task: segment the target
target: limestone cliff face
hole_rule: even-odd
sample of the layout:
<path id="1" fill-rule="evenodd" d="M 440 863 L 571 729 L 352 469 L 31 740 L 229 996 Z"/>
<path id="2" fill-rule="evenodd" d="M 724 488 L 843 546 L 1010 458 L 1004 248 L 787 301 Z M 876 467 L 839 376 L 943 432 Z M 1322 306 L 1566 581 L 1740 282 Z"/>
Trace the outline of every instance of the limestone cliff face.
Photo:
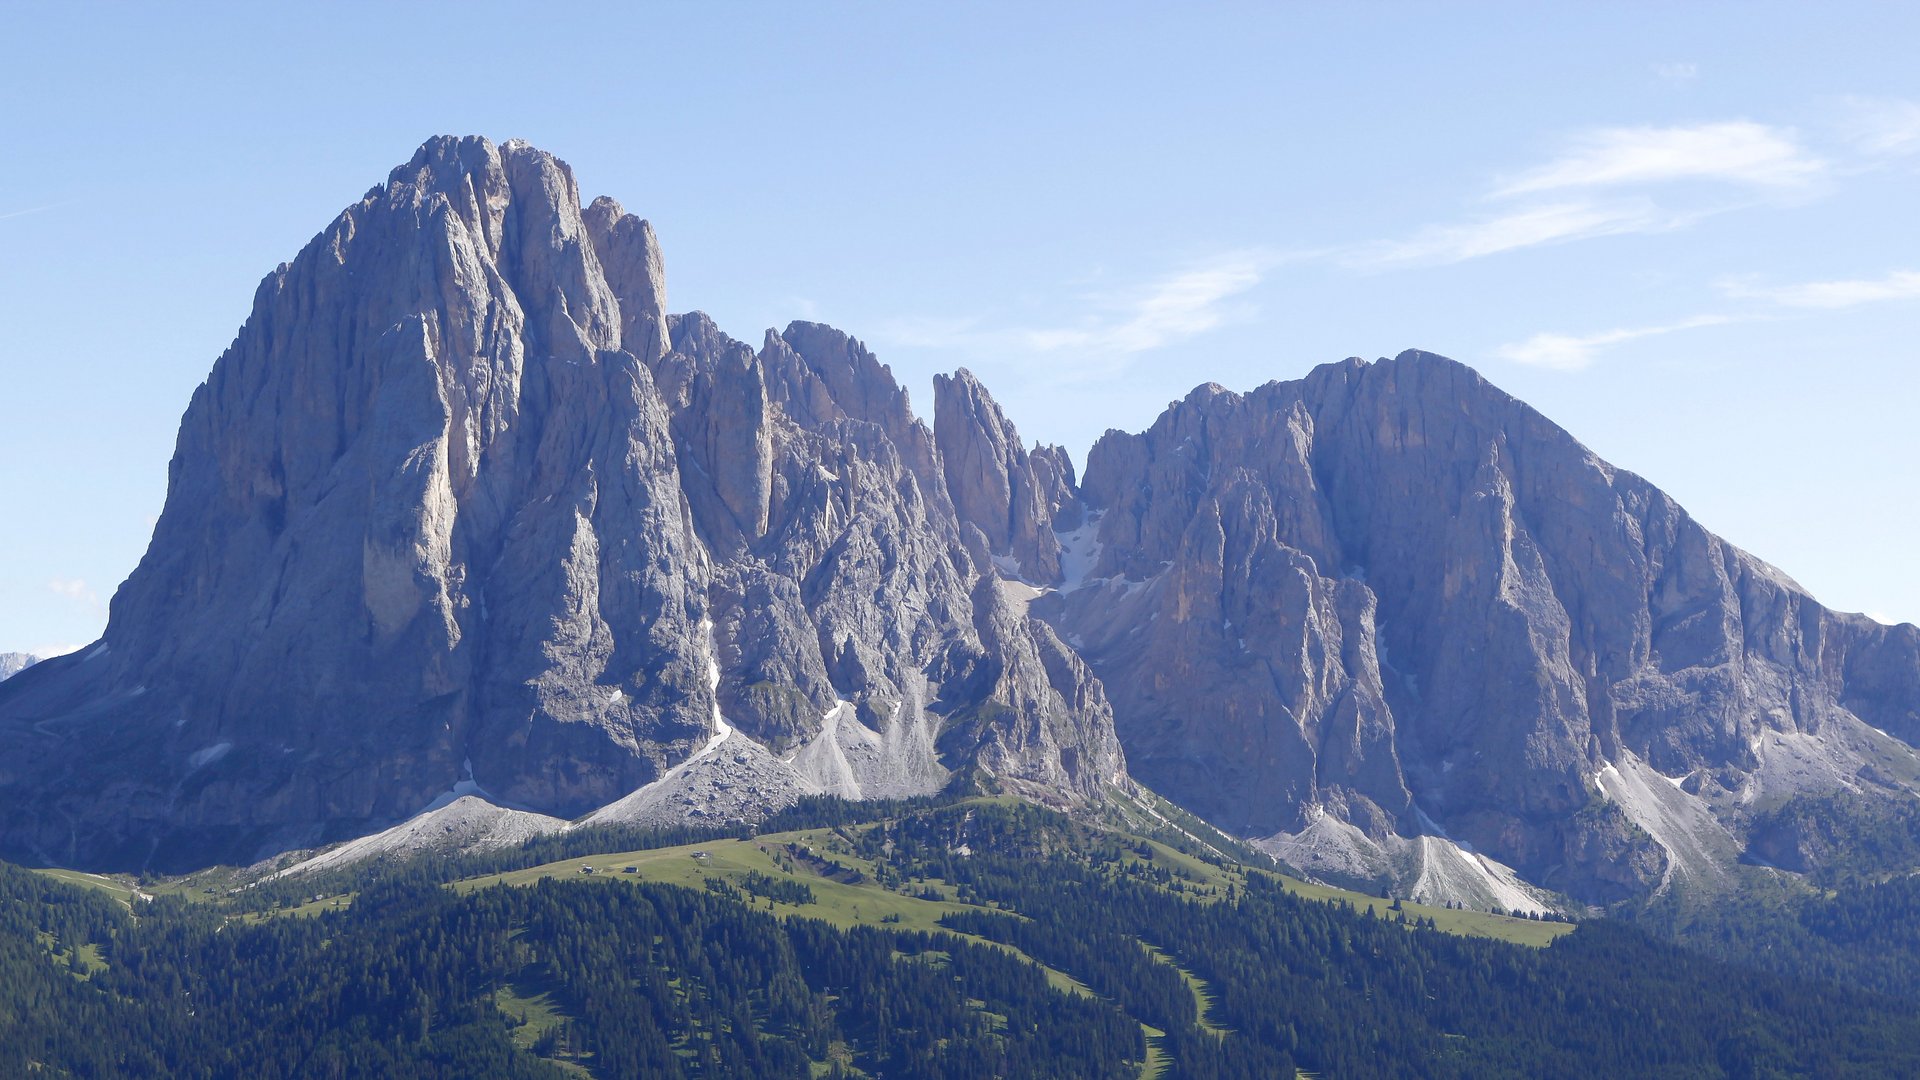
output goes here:
<path id="1" fill-rule="evenodd" d="M 1913 787 L 1920 632 L 1826 611 L 1778 571 L 1709 533 L 1655 487 L 1598 459 L 1565 432 L 1462 365 L 1430 354 L 1406 353 L 1392 361 L 1340 363 L 1242 395 L 1206 385 L 1172 407 L 1144 434 L 1109 433 L 1091 452 L 1081 499 L 1098 524 L 1079 536 L 1088 580 L 1040 606 L 1104 679 L 1135 776 L 1197 812 L 1311 863 L 1313 845 L 1294 844 L 1329 814 L 1376 840 L 1441 831 L 1517 868 L 1535 881 L 1603 900 L 1655 888 L 1679 874 L 1709 877 L 1737 855 L 1748 810 L 1758 799 L 1844 785 L 1902 797 Z"/>
<path id="2" fill-rule="evenodd" d="M 669 315 L 662 250 L 651 226 L 604 197 L 583 208 L 569 168 L 526 144 L 435 138 L 261 284 L 251 316 L 186 409 L 152 546 L 115 598 L 103 640 L 0 683 L 0 854 L 122 869 L 227 862 L 372 833 L 432 806 L 455 814 L 442 830 L 506 838 L 588 821 L 678 821 L 749 817 L 813 792 L 877 798 L 969 785 L 1086 807 L 1135 774 L 1173 800 L 1313 871 L 1507 908 L 1539 903 L 1527 881 L 1598 901 L 1726 880 L 1758 809 L 1821 791 L 1910 799 L 1920 783 L 1920 630 L 1827 611 L 1779 572 L 1709 533 L 1655 487 L 1598 459 L 1566 433 L 1460 364 L 1425 353 L 1331 365 L 1242 394 L 1202 385 L 1141 434 L 1111 432 L 1090 451 L 1082 484 L 1059 447 L 1030 447 L 968 371 L 935 379 L 931 425 L 881 361 L 847 333 L 799 321 L 746 345 L 698 314 Z M 416 818 L 389 839 L 406 848 L 441 825 Z"/>
<path id="3" fill-rule="evenodd" d="M 1035 447 L 1030 455 L 996 403 L 970 371 L 962 369 L 952 376 L 935 375 L 935 435 L 945 470 L 946 483 L 962 520 L 971 524 L 970 544 L 1016 577 L 1038 584 L 1056 584 L 1061 578 L 1060 546 L 1054 531 L 1078 527 L 1079 511 L 1071 462 L 1060 447 Z"/>
<path id="4" fill-rule="evenodd" d="M 755 353 L 699 316 L 667 316 L 663 263 L 653 228 L 604 198 L 583 209 L 565 163 L 521 143 L 435 138 L 261 284 L 252 314 L 186 410 L 169 478 L 169 497 L 145 559 L 115 597 L 104 639 L 0 694 L 0 842 L 9 853 L 122 866 L 179 866 L 344 838 L 400 819 L 461 784 L 504 804 L 572 818 L 647 788 L 729 731 L 763 753 L 813 747 L 813 754 L 727 811 L 748 814 L 812 789 L 871 796 L 934 790 L 964 772 L 991 784 L 1041 784 L 1061 804 L 1089 800 L 1126 776 L 1106 705 L 1083 665 L 1034 660 L 1058 645 L 1038 622 L 976 614 L 973 596 L 995 571 L 965 547 L 932 432 L 909 412 L 906 393 L 861 345 L 829 328 L 797 323 Z M 970 726 L 958 753 L 937 749 L 940 727 L 963 710 Z"/>

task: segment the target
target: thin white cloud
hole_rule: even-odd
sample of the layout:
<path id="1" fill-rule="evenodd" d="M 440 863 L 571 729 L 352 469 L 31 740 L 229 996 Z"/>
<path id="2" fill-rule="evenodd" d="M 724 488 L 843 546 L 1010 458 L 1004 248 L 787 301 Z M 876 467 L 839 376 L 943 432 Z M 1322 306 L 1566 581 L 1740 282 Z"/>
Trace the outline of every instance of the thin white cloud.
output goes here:
<path id="1" fill-rule="evenodd" d="M 91 610 L 102 611 L 104 607 L 97 592 L 82 579 L 74 578 L 55 578 L 48 581 L 46 586 L 49 591 L 85 606 Z"/>
<path id="2" fill-rule="evenodd" d="M 1839 126 L 1843 136 L 1860 150 L 1872 155 L 1895 155 L 1920 151 L 1920 102 L 1906 100 L 1853 97 L 1844 100 L 1845 114 Z"/>
<path id="3" fill-rule="evenodd" d="M 1835 280 L 1766 287 L 1758 287 L 1742 282 L 1723 283 L 1721 289 L 1729 296 L 1764 300 L 1771 303 L 1791 308 L 1836 309 L 1892 300 L 1920 299 L 1920 271 L 1894 271 L 1878 279 Z"/>
<path id="4" fill-rule="evenodd" d="M 1699 65 L 1692 62 L 1671 62 L 1655 64 L 1655 74 L 1662 81 L 1674 84 L 1683 84 L 1691 82 L 1699 77 Z"/>
<path id="5" fill-rule="evenodd" d="M 889 345 L 915 348 L 946 349 L 966 347 L 981 344 L 990 334 L 980 329 L 984 320 L 978 317 L 905 316 L 884 320 L 876 326 L 875 341 Z"/>
<path id="6" fill-rule="evenodd" d="M 1573 136 L 1560 156 L 1499 182 L 1486 197 L 1506 207 L 1472 220 L 1427 226 L 1402 240 L 1355 248 L 1343 258 L 1350 266 L 1378 268 L 1422 264 L 1445 264 L 1543 245 L 1615 235 L 1655 233 L 1686 227 L 1701 219 L 1752 204 L 1757 190 L 1775 195 L 1802 192 L 1829 170 L 1826 162 L 1803 148 L 1792 131 L 1745 120 L 1677 127 L 1622 127 L 1593 130 Z M 1644 189 L 1690 181 L 1742 188 L 1739 194 L 1704 198 L 1699 191 L 1664 193 L 1658 201 Z"/>
<path id="7" fill-rule="evenodd" d="M 1690 223 L 1695 215 L 1666 212 L 1645 199 L 1609 202 L 1577 200 L 1538 205 L 1465 223 L 1430 226 L 1403 240 L 1361 249 L 1348 258 L 1349 265 L 1382 267 L 1415 264 L 1445 264 L 1540 245 L 1611 235 L 1663 231 Z"/>
<path id="8" fill-rule="evenodd" d="M 65 201 L 5 212 L 0 212 L 0 220 L 6 220 L 41 213 L 65 205 L 72 200 Z"/>
<path id="9" fill-rule="evenodd" d="M 1723 315 L 1700 315 L 1672 323 L 1646 327 L 1621 328 L 1583 336 L 1549 333 L 1537 334 L 1523 341 L 1502 346 L 1494 351 L 1498 357 L 1522 364 L 1564 371 L 1580 370 L 1590 366 L 1599 353 L 1612 346 L 1630 341 L 1692 329 L 1738 321 L 1735 317 Z"/>
<path id="10" fill-rule="evenodd" d="M 1558 370 L 1579 370 L 1590 366 L 1603 350 L 1624 342 L 1695 328 L 1782 317 L 1781 309 L 1840 309 L 1876 302 L 1920 299 L 1920 271 L 1895 271 L 1877 279 L 1838 280 L 1763 287 L 1744 281 L 1721 282 L 1720 291 L 1731 298 L 1762 301 L 1776 311 L 1759 310 L 1739 315 L 1708 314 L 1662 325 L 1616 329 L 1589 335 L 1543 333 L 1495 349 L 1496 356 L 1518 363 Z"/>
<path id="11" fill-rule="evenodd" d="M 1226 301 L 1259 285 L 1273 259 L 1259 252 L 1229 252 L 1167 277 L 1129 295 L 1107 298 L 1102 305 L 1108 309 L 1072 326 L 1017 330 L 1018 339 L 1029 349 L 1042 352 L 1067 351 L 1129 353 L 1143 352 L 1217 328 L 1232 316 Z"/>
<path id="12" fill-rule="evenodd" d="M 1598 129 L 1576 136 L 1561 156 L 1508 181 L 1492 193 L 1497 198 L 1599 187 L 1661 183 L 1688 180 L 1710 180 L 1764 187 L 1798 187 L 1820 176 L 1827 164 L 1801 147 L 1791 131 L 1748 121 L 1731 121 L 1684 127 L 1637 127 Z"/>
<path id="13" fill-rule="evenodd" d="M 1128 355 L 1145 352 L 1215 329 L 1245 312 L 1230 301 L 1256 287 L 1275 264 L 1308 256 L 1245 250 L 1221 253 L 1139 287 L 1082 297 L 1089 311 L 1080 319 L 1059 325 L 994 327 L 983 317 L 948 318 L 926 317 L 898 318 L 883 324 L 876 339 L 894 345 L 925 348 L 1013 351 L 1030 353 Z"/>

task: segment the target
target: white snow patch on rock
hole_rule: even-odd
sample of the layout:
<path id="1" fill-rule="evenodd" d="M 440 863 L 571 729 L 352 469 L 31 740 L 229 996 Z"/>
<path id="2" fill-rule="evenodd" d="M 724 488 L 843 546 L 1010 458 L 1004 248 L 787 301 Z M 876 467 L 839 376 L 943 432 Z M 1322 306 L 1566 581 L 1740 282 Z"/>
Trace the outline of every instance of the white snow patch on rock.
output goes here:
<path id="1" fill-rule="evenodd" d="M 1101 544 L 1098 538 L 1098 526 L 1104 511 L 1088 514 L 1080 527 L 1068 532 L 1055 534 L 1061 546 L 1062 591 L 1073 591 L 1086 583 L 1100 556 Z"/>
<path id="2" fill-rule="evenodd" d="M 233 743 L 229 741 L 221 741 L 192 753 L 188 759 L 190 766 L 196 769 L 218 761 L 225 756 L 233 748 Z"/>

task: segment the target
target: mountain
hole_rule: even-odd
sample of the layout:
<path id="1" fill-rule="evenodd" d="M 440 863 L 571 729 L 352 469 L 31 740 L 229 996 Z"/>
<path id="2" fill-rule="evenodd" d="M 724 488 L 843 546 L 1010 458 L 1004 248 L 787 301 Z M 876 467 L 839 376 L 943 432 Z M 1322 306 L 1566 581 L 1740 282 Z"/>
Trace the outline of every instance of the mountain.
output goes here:
<path id="1" fill-rule="evenodd" d="M 435 138 L 261 284 L 251 315 L 187 408 L 151 548 L 118 594 L 103 640 L 0 685 L 0 854 L 104 867 L 189 867 L 353 840 L 330 860 L 436 844 L 498 845 L 587 823 L 683 823 L 758 817 L 814 793 L 864 799 L 983 789 L 1089 811 L 1142 784 L 1317 876 L 1423 898 L 1523 910 L 1734 886 L 1740 860 L 1819 862 L 1920 789 L 1920 629 L 1827 611 L 1782 573 L 1713 535 L 1649 482 L 1616 468 L 1465 366 L 1429 353 L 1334 364 L 1242 394 L 1202 385 L 1141 433 L 1108 432 L 1089 452 L 1083 479 L 1060 447 L 1028 446 L 979 380 L 964 370 L 934 380 L 930 425 L 886 366 L 844 332 L 800 321 L 746 345 L 699 313 L 669 314 L 662 251 L 651 226 L 604 197 L 582 207 L 571 170 L 525 143 Z"/>
<path id="2" fill-rule="evenodd" d="M 799 322 L 750 349 L 697 315 L 666 316 L 663 261 L 651 226 L 603 198 L 582 209 L 571 170 L 525 143 L 435 138 L 261 283 L 250 316 L 184 414 L 164 508 L 145 558 L 115 596 L 103 639 L 8 683 L 0 701 L 0 848 L 18 855 L 94 865 L 178 867 L 252 858 L 360 835 L 464 796 L 504 813 L 653 819 L 754 814 L 807 793 L 904 796 L 970 782 L 1071 806 L 1127 781 L 1107 702 L 1086 666 L 1006 591 L 948 491 L 935 439 L 887 368 L 851 337 Z"/>
<path id="3" fill-rule="evenodd" d="M 1396 881 L 1417 893 L 1448 877 L 1488 875 L 1481 893 L 1501 887 L 1509 867 L 1529 881 L 1594 901 L 1640 895 L 1681 881 L 1713 887 L 1746 849 L 1755 812 L 1799 796 L 1845 789 L 1871 799 L 1911 802 L 1920 780 L 1920 629 L 1825 610 L 1784 574 L 1708 532 L 1658 488 L 1599 459 L 1567 433 L 1461 364 L 1424 352 L 1369 364 L 1353 359 L 1242 395 L 1203 385 L 1140 434 L 1110 432 L 1091 450 L 1079 503 L 1089 522 L 1071 534 L 1075 571 L 1037 611 L 1052 622 L 1103 679 L 1134 774 L 1165 796 L 1301 866 L 1333 877 Z"/>
<path id="4" fill-rule="evenodd" d="M 34 655 L 25 653 L 0 653 L 0 681 L 6 680 L 39 662 L 40 658 Z"/>

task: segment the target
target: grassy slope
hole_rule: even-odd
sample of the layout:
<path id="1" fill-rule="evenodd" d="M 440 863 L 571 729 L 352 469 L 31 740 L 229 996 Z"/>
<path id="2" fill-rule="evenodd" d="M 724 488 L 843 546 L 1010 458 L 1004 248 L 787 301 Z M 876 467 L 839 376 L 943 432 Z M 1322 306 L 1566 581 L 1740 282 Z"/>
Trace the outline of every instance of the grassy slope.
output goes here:
<path id="1" fill-rule="evenodd" d="M 876 868 L 830 828 L 770 834 L 750 840 L 721 840 L 666 848 L 582 857 L 458 882 L 451 887 L 464 892 L 500 884 L 526 885 L 545 878 L 570 877 L 610 883 L 652 881 L 703 889 L 708 879 L 726 880 L 737 887 L 753 872 L 806 884 L 813 891 L 814 903 L 797 905 L 750 896 L 749 903 L 779 916 L 817 917 L 838 926 L 868 925 L 938 931 L 940 915 L 970 907 L 952 899 L 955 891 L 946 882 L 935 885 L 948 899 L 933 901 L 883 888 L 876 880 Z M 1213 886 L 1223 893 L 1229 885 L 1241 888 L 1250 873 L 1280 879 L 1289 890 L 1311 900 L 1346 903 L 1387 917 L 1389 901 L 1246 867 L 1217 865 L 1149 840 L 1154 864 L 1185 874 L 1189 885 Z M 1551 923 L 1403 903 L 1407 919 L 1430 915 L 1442 932 L 1493 938 L 1538 947 L 1573 929 L 1571 924 Z M 852 884 L 830 880 L 791 860 L 775 857 L 793 843 L 860 872 L 865 880 Z M 1221 1032 L 1208 1018 L 1212 1000 L 1210 988 L 1167 953 L 1143 942 L 1156 957 L 1178 968 L 1194 994 L 1204 1030 Z M 1143 1023 L 1149 1049 L 1140 1076 L 1160 1077 L 1168 1065 L 1161 1031 Z M 1061 989 L 1093 996 L 1092 991 L 1067 973 L 1042 965 L 1051 984 Z M 1149 861 L 1130 851 L 1124 859 L 1135 863 Z M 1193 902 L 1217 902 L 1212 897 L 1196 897 Z M 853 833 L 875 826 L 865 825 L 850 828 Z"/>
<path id="2" fill-rule="evenodd" d="M 936 902 L 883 889 L 874 880 L 875 866 L 853 854 L 850 846 L 827 827 L 766 835 L 749 841 L 727 839 L 669 848 L 589 856 L 458 882 L 453 887 L 464 892 L 498 883 L 523 884 L 546 877 L 579 876 L 582 866 L 595 866 L 595 880 L 647 880 L 701 888 L 708 877 L 737 881 L 752 871 L 806 883 L 814 892 L 815 904 L 794 905 L 753 898 L 754 904 L 781 915 L 802 914 L 840 926 L 879 925 L 894 915 L 901 929 L 935 930 L 940 915 L 969 907 L 950 899 Z M 1250 867 L 1216 865 L 1149 839 L 1156 864 L 1184 872 L 1192 882 L 1221 889 L 1242 884 L 1250 873 L 1279 879 L 1287 889 L 1307 899 L 1347 903 L 1382 916 L 1389 914 L 1387 900 Z M 37 871 L 69 883 L 99 889 L 129 905 L 138 891 L 154 896 L 179 895 L 196 901 L 217 903 L 237 879 L 229 867 L 138 886 L 131 879 L 50 867 Z M 1571 924 L 1544 922 L 1403 902 L 1407 917 L 1431 917 L 1442 932 L 1493 938 L 1530 946 L 1542 946 L 1573 929 Z M 852 885 L 826 880 L 799 867 L 789 872 L 769 852 L 796 842 L 861 872 L 867 880 Z M 347 897 L 331 896 L 272 914 L 308 915 L 349 902 Z M 709 852 L 705 861 L 690 857 L 695 849 Z M 1132 844 L 1140 839 L 1128 833 L 1116 833 Z M 621 872 L 628 864 L 638 868 L 634 875 Z M 1140 862 L 1139 856 L 1128 853 L 1128 862 Z"/>
<path id="3" fill-rule="evenodd" d="M 734 881 L 753 871 L 807 884 L 816 896 L 813 905 L 791 905 L 754 897 L 754 905 L 781 915 L 799 914 L 827 921 L 837 926 L 882 925 L 888 916 L 896 916 L 901 929 L 936 930 L 940 915 L 969 907 L 952 899 L 936 902 L 888 890 L 875 883 L 875 866 L 859 857 L 829 828 L 770 834 L 751 840 L 721 840 L 669 848 L 590 856 L 461 881 L 452 887 L 465 891 L 497 884 L 526 884 L 546 877 L 591 877 L 596 880 L 645 880 L 702 888 L 707 877 Z M 1221 888 L 1244 883 L 1247 874 L 1264 874 L 1282 881 L 1289 890 L 1308 899 L 1349 904 L 1385 917 L 1391 901 L 1255 869 L 1214 865 L 1150 840 L 1156 864 L 1183 871 L 1199 884 Z M 1402 902 L 1407 918 L 1431 917 L 1442 932 L 1493 938 L 1531 946 L 1542 946 L 1573 929 L 1572 924 L 1544 922 Z M 855 885 L 829 881 L 799 866 L 789 872 L 770 853 L 795 842 L 860 871 L 867 880 Z M 693 859 L 693 851 L 706 851 L 707 859 Z M 585 866 L 595 867 L 594 875 L 581 874 Z M 637 873 L 623 873 L 630 864 Z M 1128 861 L 1142 861 L 1130 853 Z M 950 886 L 941 890 L 952 897 Z"/>
<path id="4" fill-rule="evenodd" d="M 753 872 L 804 884 L 812 891 L 813 903 L 793 904 L 748 894 L 747 903 L 777 916 L 818 918 L 841 928 L 864 925 L 939 932 L 941 915 L 983 906 L 959 903 L 951 883 L 931 882 L 945 898 L 935 901 L 879 885 L 876 865 L 854 853 L 853 846 L 832 828 L 814 828 L 765 835 L 750 840 L 722 839 L 673 847 L 587 856 L 458 881 L 449 886 L 462 893 L 497 885 L 527 885 L 546 878 L 580 879 L 606 883 L 648 881 L 701 889 L 713 878 L 743 890 L 746 877 Z M 1249 875 L 1265 875 L 1306 899 L 1343 903 L 1386 917 L 1390 901 L 1246 866 L 1217 864 L 1127 832 L 1110 830 L 1127 843 L 1126 862 L 1153 864 L 1173 871 L 1187 888 L 1210 887 L 1218 894 L 1243 887 Z M 1493 938 L 1538 948 L 1574 928 L 1569 924 L 1537 922 L 1477 912 L 1402 903 L 1407 918 L 1430 917 L 1442 932 Z M 219 904 L 236 880 L 231 868 L 218 868 L 141 887 L 128 880 L 61 869 L 40 871 L 60 880 L 105 891 L 128 905 L 141 893 Z M 495 1004 L 522 1023 L 514 1034 L 524 1048 L 563 1017 L 537 986 L 503 987 Z M 1193 990 L 1204 1030 L 1222 1031 L 1208 1019 L 1212 990 L 1170 954 L 1142 941 L 1157 958 L 1176 967 Z M 792 844 L 859 872 L 861 880 L 850 883 L 825 878 L 786 853 Z M 239 916 L 249 922 L 286 915 L 304 916 L 351 903 L 350 894 L 311 900 L 296 907 Z M 1141 1077 L 1160 1077 L 1168 1064 L 1160 1031 L 1143 1023 L 1149 1046 Z M 1087 986 L 1065 972 L 1040 964 L 1051 984 L 1064 991 L 1097 997 Z M 1153 851 L 1150 859 L 1131 850 L 1144 842 Z M 1219 895 L 1191 897 L 1196 904 L 1218 902 Z M 574 1061 L 556 1061 L 571 1072 L 580 1068 Z M 848 834 L 876 827 L 870 824 L 848 827 Z M 1001 944 L 973 939 L 996 948 L 1019 952 Z M 915 883 L 910 892 L 920 892 L 928 883 Z"/>
<path id="5" fill-rule="evenodd" d="M 125 881 L 107 876 L 60 868 L 48 868 L 35 871 L 65 883 L 96 889 L 107 893 L 130 907 L 136 894 L 135 886 Z"/>

